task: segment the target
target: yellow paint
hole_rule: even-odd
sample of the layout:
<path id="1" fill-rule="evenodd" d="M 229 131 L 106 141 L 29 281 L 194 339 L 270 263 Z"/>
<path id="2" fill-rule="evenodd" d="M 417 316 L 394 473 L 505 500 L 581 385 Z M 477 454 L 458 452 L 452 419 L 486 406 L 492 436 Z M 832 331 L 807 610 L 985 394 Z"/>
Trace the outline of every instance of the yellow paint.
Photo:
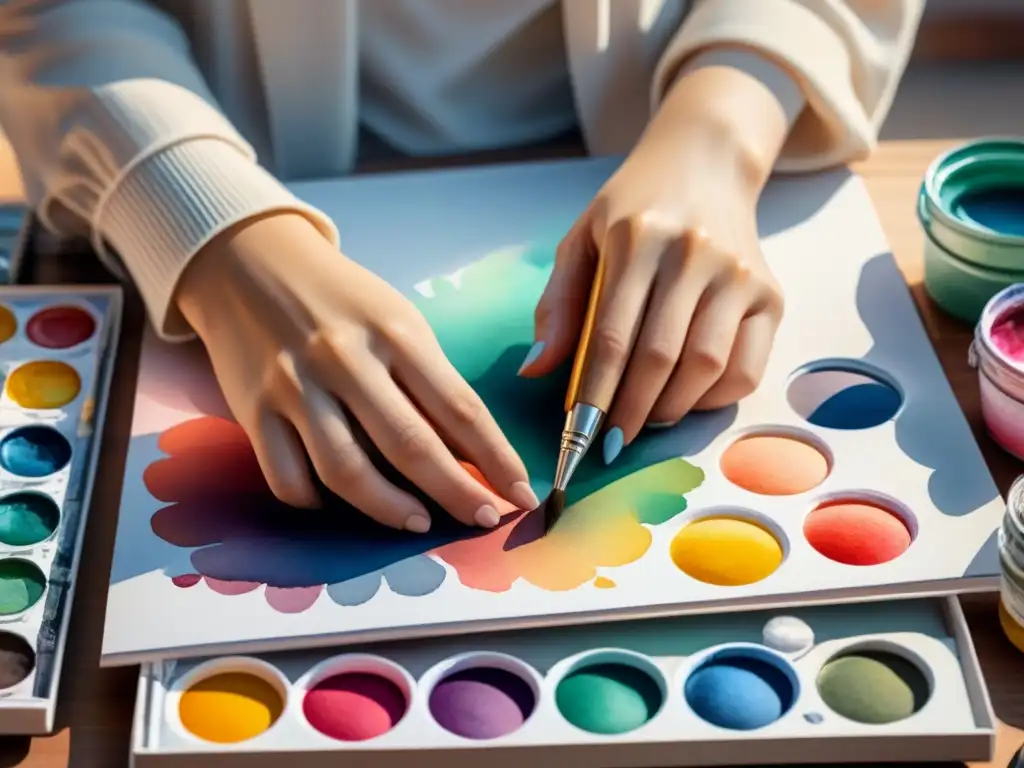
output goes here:
<path id="1" fill-rule="evenodd" d="M 1001 600 L 998 609 L 1000 623 L 1004 633 L 1012 645 L 1018 650 L 1024 653 L 1024 627 L 1017 623 L 1007 610 Z"/>
<path id="2" fill-rule="evenodd" d="M 54 361 L 37 361 L 22 365 L 11 374 L 7 382 L 7 392 L 10 398 L 21 407 L 35 409 L 50 409 L 59 408 L 73 401 L 81 389 L 81 380 L 75 369 L 65 363 Z"/>
<path id="3" fill-rule="evenodd" d="M 180 720 L 187 731 L 206 741 L 225 744 L 241 742 L 256 737 L 270 728 L 283 712 L 283 703 L 277 690 L 266 681 L 247 673 L 225 673 L 206 678 L 187 690 L 180 699 L 179 708 Z"/>
<path id="4" fill-rule="evenodd" d="M 775 571 L 783 561 L 783 550 L 776 537 L 762 527 L 747 520 L 725 517 L 700 519 L 684 527 L 673 539 L 670 549 L 670 556 L 678 568 L 693 578 L 706 583 L 723 586 L 740 586 L 760 581 Z"/>
<path id="5" fill-rule="evenodd" d="M 13 337 L 17 329 L 17 321 L 13 313 L 6 307 L 0 305 L 0 343 L 6 342 Z"/>
<path id="6" fill-rule="evenodd" d="M 607 577 L 600 576 L 595 579 L 593 583 L 596 588 L 601 589 L 609 589 L 614 588 L 617 586 L 615 582 Z"/>

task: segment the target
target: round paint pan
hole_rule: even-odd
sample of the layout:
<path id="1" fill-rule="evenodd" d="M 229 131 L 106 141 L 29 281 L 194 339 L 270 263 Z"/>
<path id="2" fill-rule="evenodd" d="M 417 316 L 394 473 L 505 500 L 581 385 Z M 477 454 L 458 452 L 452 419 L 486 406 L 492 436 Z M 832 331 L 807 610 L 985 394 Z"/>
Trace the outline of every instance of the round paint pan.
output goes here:
<path id="1" fill-rule="evenodd" d="M 201 664 L 178 680 L 172 687 L 165 707 L 170 727 L 185 739 L 216 744 L 235 744 L 255 739 L 270 730 L 279 720 L 288 703 L 288 681 L 281 672 L 271 665 L 258 659 L 242 657 L 230 657 Z"/>
<path id="2" fill-rule="evenodd" d="M 44 542 L 54 535 L 60 523 L 60 508 L 50 496 L 32 491 L 23 491 L 0 497 L 0 544 L 15 548 L 24 548 Z"/>
<path id="3" fill-rule="evenodd" d="M 40 567 L 30 560 L 14 557 L 0 559 L 0 617 L 7 618 L 21 614 L 35 606 L 39 602 L 46 590 L 47 579 Z"/>
<path id="4" fill-rule="evenodd" d="M 902 407 L 904 399 L 902 391 L 890 377 L 878 368 L 856 360 L 825 360 L 812 363 L 799 369 L 790 377 L 786 391 L 787 401 L 795 413 L 814 426 L 845 431 L 871 429 L 894 419 Z"/>
<path id="5" fill-rule="evenodd" d="M 848 648 L 833 656 L 823 664 L 817 676 L 816 685 L 821 699 L 828 708 L 845 719 L 868 725 L 884 725 L 905 720 L 921 710 L 930 698 L 933 682 L 924 662 L 906 649 L 890 642 L 878 641 Z"/>
<path id="6" fill-rule="evenodd" d="M 37 661 L 35 650 L 29 641 L 21 635 L 7 630 L 0 630 L 0 690 L 7 691 L 18 686 L 31 676 L 35 670 Z"/>
<path id="7" fill-rule="evenodd" d="M 18 324 L 17 319 L 13 311 L 8 307 L 4 305 L 0 305 L 0 344 L 7 342 L 14 337 L 18 329 Z"/>
<path id="8" fill-rule="evenodd" d="M 515 732 L 524 726 L 535 711 L 541 695 L 542 678 L 532 667 L 516 658 L 504 654 L 489 652 L 476 652 L 456 656 L 437 665 L 424 676 L 421 685 L 429 689 L 428 707 L 433 720 L 447 731 L 463 738 L 480 741 L 497 739 Z"/>
<path id="9" fill-rule="evenodd" d="M 766 517 L 754 511 L 740 508 L 723 507 L 702 510 L 675 535 L 670 544 L 669 556 L 679 570 L 697 581 L 718 586 L 741 586 L 758 582 L 768 577 L 778 569 L 788 555 L 789 545 L 783 531 Z"/>
<path id="10" fill-rule="evenodd" d="M 578 729 L 592 734 L 612 736 L 636 731 L 658 716 L 668 698 L 668 685 L 663 673 L 648 657 L 631 651 L 616 649 L 603 649 L 586 652 L 562 662 L 564 669 L 555 686 L 555 704 L 563 718 Z"/>
<path id="11" fill-rule="evenodd" d="M 751 493 L 768 496 L 789 496 L 807 493 L 822 484 L 830 474 L 833 462 L 832 453 L 822 441 L 806 431 L 781 428 L 762 428 L 739 435 L 722 453 L 719 462 L 721 472 L 730 483 Z"/>
<path id="12" fill-rule="evenodd" d="M 871 491 L 851 491 L 827 496 L 817 501 L 805 518 L 803 526 L 804 537 L 815 551 L 832 561 L 853 566 L 870 566 L 879 565 L 895 560 L 908 550 L 916 537 L 918 529 L 916 518 L 906 506 L 888 496 Z"/>
<path id="13" fill-rule="evenodd" d="M 5 390 L 11 401 L 21 408 L 32 410 L 55 410 L 70 404 L 81 392 L 82 382 L 78 372 L 70 365 L 64 362 L 51 360 L 40 360 L 22 364 L 10 373 L 6 381 Z"/>
<path id="14" fill-rule="evenodd" d="M 675 689 L 681 689 L 688 707 L 703 721 L 727 730 L 748 731 L 765 727 L 779 720 L 788 713 L 800 694 L 799 678 L 789 661 L 781 655 L 763 647 L 751 644 L 733 644 L 709 650 L 696 658 L 690 668 L 681 670 L 682 681 Z"/>
<path id="15" fill-rule="evenodd" d="M 15 429 L 0 440 L 0 467 L 16 476 L 35 479 L 50 476 L 64 469 L 72 458 L 72 449 L 70 443 L 59 431 L 47 426 L 34 425 Z"/>
<path id="16" fill-rule="evenodd" d="M 97 321 L 92 312 L 81 306 L 73 304 L 62 304 L 41 309 L 34 313 L 27 322 L 24 333 L 31 343 L 41 348 L 52 350 L 67 350 L 80 346 L 93 337 L 97 328 Z"/>
<path id="17" fill-rule="evenodd" d="M 301 708 L 304 720 L 315 731 L 335 741 L 348 742 L 368 741 L 388 733 L 406 716 L 416 683 L 403 668 L 385 658 L 368 654 L 346 654 L 326 660 L 315 667 L 296 684 L 302 696 Z"/>

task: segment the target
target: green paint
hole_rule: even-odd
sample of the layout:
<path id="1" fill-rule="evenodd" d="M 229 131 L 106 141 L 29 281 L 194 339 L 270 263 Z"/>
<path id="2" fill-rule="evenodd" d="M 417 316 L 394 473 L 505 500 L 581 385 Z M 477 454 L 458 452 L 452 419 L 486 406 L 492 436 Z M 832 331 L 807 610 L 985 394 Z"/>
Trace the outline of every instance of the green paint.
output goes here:
<path id="1" fill-rule="evenodd" d="M 655 681 L 645 672 L 627 664 L 607 663 L 585 667 L 566 676 L 558 685 L 556 691 L 556 704 L 563 717 L 571 724 L 587 732 L 606 735 L 622 734 L 640 728 L 657 713 L 662 703 L 662 693 Z"/>
<path id="2" fill-rule="evenodd" d="M 17 493 L 0 500 L 0 543 L 21 547 L 34 545 L 50 537 L 57 528 L 59 521 L 59 510 L 55 502 L 47 496 L 35 493 Z"/>
<path id="3" fill-rule="evenodd" d="M 553 267 L 554 247 L 495 253 L 466 267 L 452 278 L 435 278 L 426 287 L 430 296 L 416 295 L 413 300 L 430 324 L 451 363 L 477 391 L 524 462 L 538 495 L 543 497 L 551 487 L 544 481 L 552 476 L 556 465 L 560 432 L 564 419 L 563 405 L 571 360 L 567 360 L 560 370 L 542 379 L 525 379 L 516 374 L 533 344 L 534 311 Z M 580 467 L 566 495 L 570 505 L 617 481 L 674 455 L 644 449 L 652 436 L 644 434 L 624 449 L 612 466 L 607 468 L 594 451 Z M 669 462 L 642 480 L 645 491 L 650 480 L 655 478 L 659 489 L 645 497 L 636 511 L 642 522 L 658 525 L 685 510 L 685 501 L 679 497 L 703 482 L 703 471 L 691 466 L 682 472 L 681 462 Z M 473 334 L 472 328 L 484 328 L 486 332 Z"/>
<path id="4" fill-rule="evenodd" d="M 905 719 L 919 710 L 928 700 L 929 686 L 922 672 L 911 662 L 892 653 L 876 652 L 860 652 L 835 658 L 825 664 L 818 676 L 817 686 L 822 699 L 828 707 L 838 714 L 852 721 L 868 724 L 885 724 Z"/>
<path id="5" fill-rule="evenodd" d="M 13 558 L 0 561 L 0 615 L 8 616 L 20 613 L 32 607 L 42 597 L 46 584 L 46 578 L 37 566 L 27 561 Z"/>

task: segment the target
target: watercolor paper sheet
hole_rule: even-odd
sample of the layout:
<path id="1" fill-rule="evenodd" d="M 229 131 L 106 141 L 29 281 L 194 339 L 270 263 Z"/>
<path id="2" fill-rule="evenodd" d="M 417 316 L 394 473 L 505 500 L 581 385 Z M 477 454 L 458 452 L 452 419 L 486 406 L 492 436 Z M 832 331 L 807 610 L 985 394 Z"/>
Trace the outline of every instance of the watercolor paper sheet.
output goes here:
<path id="1" fill-rule="evenodd" d="M 165 345 L 149 334 L 144 346 L 108 604 L 103 654 L 105 664 L 137 663 L 140 659 L 444 634 L 475 630 L 989 587 L 997 571 L 994 537 L 1002 511 L 997 490 L 939 366 L 859 180 L 836 173 L 772 184 L 759 211 L 765 251 L 787 294 L 787 313 L 762 387 L 737 407 L 690 416 L 674 429 L 646 433 L 605 468 L 595 450 L 574 481 L 565 518 L 553 534 L 541 539 L 539 516 L 514 512 L 488 533 L 460 527 L 437 511 L 427 536 L 394 532 L 375 525 L 336 499 L 319 511 L 293 510 L 276 501 L 264 482 L 245 436 L 231 418 L 200 347 Z M 481 395 L 524 460 L 539 496 L 545 496 L 556 459 L 567 372 L 538 381 L 515 376 L 533 338 L 532 312 L 552 266 L 554 247 L 614 167 L 612 160 L 588 160 L 304 184 L 296 192 L 337 219 L 345 252 L 407 291 L 430 322 L 449 358 Z M 803 518 L 818 501 L 851 495 L 894 500 L 906 512 L 913 541 L 903 555 L 877 566 L 857 567 L 823 558 L 803 537 Z M 798 431 L 828 447 L 832 463 L 827 480 L 811 492 L 788 497 L 758 496 L 728 483 L 717 467 L 724 448 L 749 431 Z M 756 579 L 727 584 L 702 582 L 677 564 L 672 543 L 688 524 L 711 517 L 750 522 L 778 549 L 778 563 Z M 854 363 L 886 374 L 898 401 L 873 428 L 849 429 L 830 415 L 860 385 L 840 382 Z M 792 380 L 806 365 L 845 360 L 837 375 Z M 801 411 L 793 392 L 814 403 L 817 418 Z M 733 557 L 748 557 L 752 543 L 742 540 Z"/>

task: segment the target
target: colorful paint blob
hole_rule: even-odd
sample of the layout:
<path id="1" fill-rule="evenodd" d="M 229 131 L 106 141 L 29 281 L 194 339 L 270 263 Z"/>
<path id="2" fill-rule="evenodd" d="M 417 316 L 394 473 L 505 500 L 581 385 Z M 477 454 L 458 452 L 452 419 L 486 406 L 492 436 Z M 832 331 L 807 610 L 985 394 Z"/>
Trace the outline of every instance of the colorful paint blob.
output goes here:
<path id="1" fill-rule="evenodd" d="M 900 721 L 920 710 L 928 700 L 930 692 L 927 680 L 918 667 L 907 659 L 892 653 L 863 651 L 834 658 L 823 666 L 817 680 L 818 691 L 823 701 L 832 711 L 854 722 L 879 725 Z"/>
<path id="2" fill-rule="evenodd" d="M 756 494 L 775 496 L 795 495 L 807 492 L 821 484 L 828 476 L 830 470 L 828 458 L 811 443 L 790 436 L 765 434 L 744 437 L 730 445 L 723 454 L 720 463 L 722 473 L 732 484 Z"/>
<path id="3" fill-rule="evenodd" d="M 54 409 L 62 407 L 73 401 L 78 395 L 81 389 L 81 380 L 74 368 L 67 364 L 59 361 L 37 361 L 24 364 L 13 371 L 8 378 L 6 386 L 8 396 L 19 406 L 30 409 Z"/>
<path id="4" fill-rule="evenodd" d="M 536 699 L 532 687 L 518 675 L 506 670 L 492 667 L 479 667 L 458 671 L 444 678 L 430 692 L 429 707 L 433 717 L 443 728 L 462 737 L 477 740 L 494 739 L 514 732 L 521 727 L 534 710 Z"/>
<path id="5" fill-rule="evenodd" d="M 3 343 L 11 339 L 15 334 L 17 330 L 17 322 L 16 318 L 11 310 L 0 304 L 0 343 Z"/>
<path id="6" fill-rule="evenodd" d="M 804 535 L 810 545 L 821 554 L 831 560 L 848 565 L 863 566 L 877 565 L 891 561 L 903 554 L 911 545 L 912 537 L 909 529 L 900 515 L 876 503 L 859 500 L 837 500 L 820 505 L 810 512 L 804 523 Z"/>
<path id="7" fill-rule="evenodd" d="M 599 589 L 611 589 L 616 587 L 615 581 L 606 577 L 600 576 L 594 580 L 593 585 Z"/>
<path id="8" fill-rule="evenodd" d="M 782 544 L 770 531 L 755 522 L 737 517 L 710 517 L 696 520 L 683 528 L 673 539 L 670 549 L 670 556 L 678 568 L 691 577 L 705 583 L 723 586 L 739 586 L 754 583 L 771 575 L 782 563 L 784 554 Z"/>
<path id="9" fill-rule="evenodd" d="M 655 680 L 647 673 L 630 664 L 620 663 L 601 663 L 583 667 L 572 672 L 559 682 L 556 689 L 556 704 L 563 717 L 571 724 L 587 732 L 605 735 L 623 734 L 641 727 L 657 714 L 663 704 L 663 694 Z"/>
<path id="10" fill-rule="evenodd" d="M 60 518 L 60 511 L 54 499 L 39 493 L 23 492 L 0 498 L 0 543 L 17 547 L 31 546 L 47 539 L 56 531 Z"/>
<path id="11" fill-rule="evenodd" d="M 0 631 L 0 690 L 8 689 L 21 683 L 34 671 L 36 663 L 36 655 L 34 649 L 24 637 L 10 632 Z"/>
<path id="12" fill-rule="evenodd" d="M 1024 362 L 1024 307 L 1018 307 L 1008 312 L 993 323 L 990 333 L 990 337 L 994 346 L 1008 358 L 1016 363 Z"/>
<path id="13" fill-rule="evenodd" d="M 898 390 L 880 377 L 862 370 L 853 362 L 846 367 L 820 367 L 803 372 L 794 377 L 787 390 L 788 402 L 797 414 L 815 426 L 844 430 L 857 430 L 875 427 L 894 418 L 902 405 L 902 398 Z"/>
<path id="14" fill-rule="evenodd" d="M 205 741 L 224 744 L 243 742 L 264 733 L 278 720 L 284 709 L 282 698 L 275 686 L 260 677 L 242 672 L 230 672 L 214 675 L 198 682 L 182 694 L 178 707 L 181 723 L 188 732 Z"/>
<path id="15" fill-rule="evenodd" d="M 45 309 L 38 312 L 31 317 L 26 327 L 26 334 L 30 341 L 40 347 L 51 349 L 67 349 L 82 343 L 92 336 L 96 328 L 96 321 L 88 311 L 76 306 L 59 306 Z"/>
<path id="16" fill-rule="evenodd" d="M 45 576 L 38 566 L 28 561 L 14 558 L 0 560 L 0 616 L 9 616 L 21 613 L 34 606 L 42 596 L 45 590 L 47 581 Z"/>
<path id="17" fill-rule="evenodd" d="M 347 672 L 332 676 L 315 685 L 306 695 L 303 702 L 303 713 L 308 722 L 319 732 L 333 739 L 350 742 L 363 741 L 380 736 L 389 731 L 402 719 L 408 706 L 406 698 L 399 686 L 392 681 L 379 675 L 361 672 Z"/>
<path id="18" fill-rule="evenodd" d="M 54 429 L 42 426 L 30 426 L 17 429 L 0 440 L 0 466 L 15 475 L 31 478 L 45 477 L 63 469 L 71 459 L 72 449 L 66 438 Z"/>
<path id="19" fill-rule="evenodd" d="M 700 718 L 716 726 L 733 730 L 752 730 L 771 724 L 787 712 L 795 698 L 793 679 L 782 670 L 776 662 L 750 654 L 718 654 L 698 667 L 687 679 L 684 690 L 687 703 Z"/>

